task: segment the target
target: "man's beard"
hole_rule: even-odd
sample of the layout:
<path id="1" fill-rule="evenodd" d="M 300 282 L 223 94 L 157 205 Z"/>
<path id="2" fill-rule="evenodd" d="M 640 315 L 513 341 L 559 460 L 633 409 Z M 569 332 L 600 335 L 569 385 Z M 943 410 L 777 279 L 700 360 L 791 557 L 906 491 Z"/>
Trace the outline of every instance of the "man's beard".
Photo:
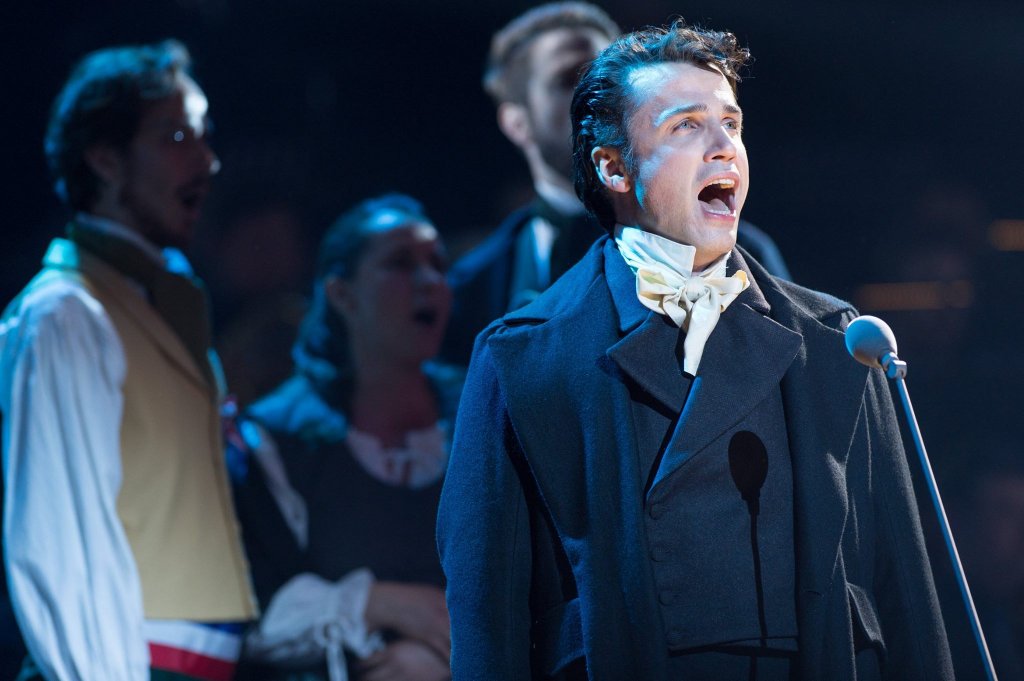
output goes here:
<path id="1" fill-rule="evenodd" d="M 561 145 L 550 143 L 543 143 L 538 145 L 538 149 L 542 159 L 549 167 L 564 178 L 571 180 L 572 176 L 572 154 L 569 140 L 565 139 Z"/>
<path id="2" fill-rule="evenodd" d="M 133 183 L 129 182 L 122 188 L 118 198 L 120 203 L 131 217 L 138 232 L 151 243 L 161 249 L 170 247 L 185 251 L 190 244 L 189 236 L 166 227 L 166 216 L 158 215 L 135 190 Z"/>
<path id="3" fill-rule="evenodd" d="M 572 148 L 571 131 L 567 130 L 552 134 L 536 134 L 535 139 L 540 157 L 547 166 L 566 179 L 571 181 L 572 175 Z M 534 119 L 531 123 L 535 132 L 542 132 L 543 128 Z"/>

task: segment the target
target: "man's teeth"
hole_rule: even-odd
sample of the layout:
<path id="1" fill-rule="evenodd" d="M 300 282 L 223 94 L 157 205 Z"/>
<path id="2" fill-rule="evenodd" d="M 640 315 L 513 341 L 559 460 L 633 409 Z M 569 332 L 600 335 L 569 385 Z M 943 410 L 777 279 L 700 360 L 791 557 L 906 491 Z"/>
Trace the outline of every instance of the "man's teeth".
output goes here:
<path id="1" fill-rule="evenodd" d="M 736 186 L 736 180 L 732 178 L 718 178 L 706 184 L 700 194 L 707 197 L 707 201 L 697 197 L 707 212 L 717 215 L 730 216 L 734 214 L 734 212 L 726 200 L 731 200 L 732 192 Z M 722 194 L 721 198 L 714 194 Z"/>

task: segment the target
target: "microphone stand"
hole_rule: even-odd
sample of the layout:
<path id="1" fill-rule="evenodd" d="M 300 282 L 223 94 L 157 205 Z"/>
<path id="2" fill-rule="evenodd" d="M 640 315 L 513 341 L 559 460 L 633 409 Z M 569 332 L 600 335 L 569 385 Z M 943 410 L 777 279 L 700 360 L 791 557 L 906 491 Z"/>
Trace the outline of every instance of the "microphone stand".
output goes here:
<path id="1" fill-rule="evenodd" d="M 883 355 L 879 361 L 887 377 L 895 382 L 907 417 L 908 426 L 911 433 L 930 495 L 939 521 L 940 529 L 954 569 L 954 575 L 962 598 L 968 613 L 972 632 L 982 657 L 987 679 L 991 681 L 997 681 L 997 677 L 961 562 L 938 489 L 905 382 L 907 364 L 890 351 Z"/>

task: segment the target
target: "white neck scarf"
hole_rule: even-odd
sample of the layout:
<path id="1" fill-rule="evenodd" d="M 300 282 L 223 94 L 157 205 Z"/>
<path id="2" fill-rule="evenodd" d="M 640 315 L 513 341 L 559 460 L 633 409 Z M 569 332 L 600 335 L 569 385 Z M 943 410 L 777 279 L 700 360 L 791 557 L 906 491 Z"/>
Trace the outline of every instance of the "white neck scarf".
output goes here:
<path id="1" fill-rule="evenodd" d="M 655 234 L 632 227 L 617 225 L 615 240 L 619 251 L 636 276 L 636 289 L 638 298 L 645 307 L 669 317 L 679 327 L 685 331 L 683 369 L 691 375 L 696 375 L 706 342 L 717 323 L 721 314 L 736 297 L 750 285 L 744 271 L 738 271 L 731 277 L 726 277 L 727 254 L 698 274 L 692 271 L 696 247 L 678 243 Z"/>

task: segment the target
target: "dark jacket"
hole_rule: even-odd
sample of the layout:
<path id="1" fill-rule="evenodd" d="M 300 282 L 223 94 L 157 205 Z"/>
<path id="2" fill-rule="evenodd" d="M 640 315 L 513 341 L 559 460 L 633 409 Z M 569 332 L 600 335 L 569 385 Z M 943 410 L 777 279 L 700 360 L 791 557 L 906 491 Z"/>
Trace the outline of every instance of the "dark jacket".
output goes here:
<path id="1" fill-rule="evenodd" d="M 438 541 L 448 585 L 455 681 L 474 679 L 583 678 L 582 657 L 590 680 L 665 679 L 667 648 L 650 567 L 643 517 L 646 510 L 644 475 L 637 467 L 637 447 L 659 446 L 650 433 L 637 433 L 629 416 L 633 399 L 659 406 L 668 425 L 676 418 L 686 398 L 677 390 L 674 355 L 659 335 L 664 323 L 636 301 L 633 277 L 610 241 L 602 238 L 577 266 L 532 304 L 490 326 L 477 341 L 464 394 L 439 514 Z M 858 365 L 846 355 L 842 330 L 855 313 L 846 303 L 775 278 L 738 250 L 733 257 L 757 282 L 734 302 L 727 314 L 749 317 L 751 334 L 736 347 L 714 349 L 715 333 L 705 351 L 771 355 L 783 337 L 799 336 L 798 349 L 780 381 L 792 461 L 800 678 L 810 681 L 876 678 L 914 680 L 953 678 L 951 664 L 894 411 L 883 374 Z M 732 424 L 695 421 L 697 429 L 688 437 L 696 453 L 716 440 Z M 746 376 L 736 375 L 727 384 L 740 387 L 737 420 L 757 396 L 742 397 Z M 652 476 L 656 484 L 682 462 L 666 454 Z M 693 603 L 694 608 L 714 608 L 713 603 Z"/>
<path id="2" fill-rule="evenodd" d="M 464 366 L 468 364 L 475 338 L 487 325 L 509 311 L 517 239 L 522 229 L 539 214 L 551 215 L 553 209 L 547 208 L 539 199 L 510 214 L 493 233 L 454 264 L 448 277 L 453 293 L 453 309 L 440 355 L 445 361 Z M 779 249 L 767 234 L 752 224 L 740 220 L 738 244 L 748 251 L 774 275 L 789 280 L 790 275 Z M 572 242 L 560 248 L 566 261 L 563 268 L 554 263 L 552 275 L 556 278 L 583 255 L 593 241 L 605 232 L 592 218 L 589 229 L 581 225 L 570 235 Z"/>

